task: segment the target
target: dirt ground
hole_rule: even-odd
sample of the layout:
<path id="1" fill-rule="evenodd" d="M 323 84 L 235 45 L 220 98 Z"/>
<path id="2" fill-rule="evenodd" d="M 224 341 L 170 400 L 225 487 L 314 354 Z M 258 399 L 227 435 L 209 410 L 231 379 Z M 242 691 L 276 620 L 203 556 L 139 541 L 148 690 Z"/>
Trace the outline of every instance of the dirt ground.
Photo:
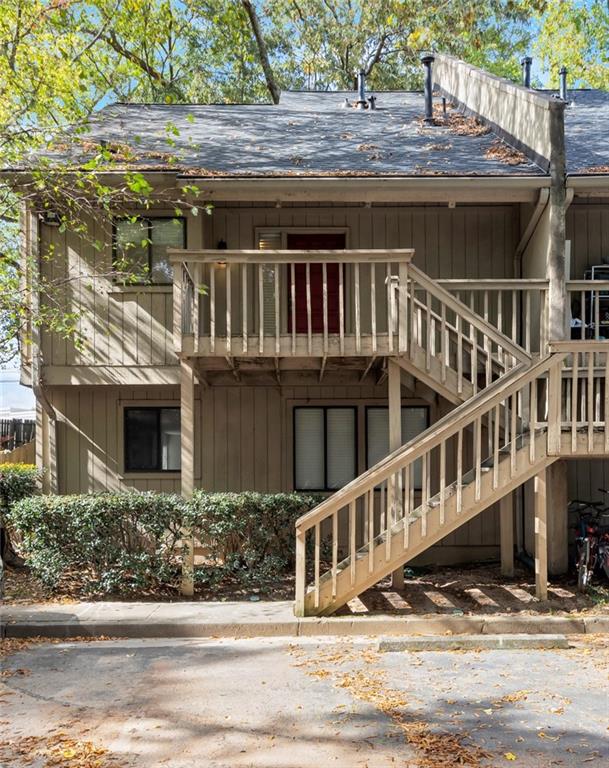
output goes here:
<path id="1" fill-rule="evenodd" d="M 405 589 L 399 592 L 392 589 L 389 580 L 383 581 L 346 605 L 339 613 L 369 614 L 373 613 L 426 615 L 430 614 L 467 615 L 553 613 L 551 614 L 609 613 L 609 582 L 597 580 L 586 595 L 578 593 L 573 576 L 550 579 L 549 600 L 540 603 L 535 596 L 534 574 L 519 565 L 513 578 L 503 578 L 496 563 L 457 567 L 432 567 L 416 570 L 406 569 Z M 45 602 L 69 603 L 79 599 L 76 595 L 68 593 L 54 594 L 43 586 L 27 569 L 13 570 L 8 568 L 4 602 L 8 604 L 23 604 Z M 272 588 L 246 588 L 229 583 L 215 590 L 199 591 L 194 599 L 209 601 L 230 601 L 289 600 L 293 598 L 294 579 L 291 573 Z M 175 591 L 131 596 L 133 600 L 162 602 L 169 599 L 173 602 L 181 598 Z M 125 595 L 115 597 L 125 600 Z"/>

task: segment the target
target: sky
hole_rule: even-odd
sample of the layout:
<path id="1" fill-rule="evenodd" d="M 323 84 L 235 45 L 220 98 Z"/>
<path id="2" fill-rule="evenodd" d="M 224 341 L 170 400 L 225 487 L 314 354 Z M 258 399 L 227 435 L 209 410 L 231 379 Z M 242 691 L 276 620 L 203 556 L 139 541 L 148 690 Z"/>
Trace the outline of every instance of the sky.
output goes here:
<path id="1" fill-rule="evenodd" d="M 19 369 L 8 369 L 6 370 L 0 370 L 0 418 L 34 418 L 35 399 L 31 388 L 25 387 L 19 384 Z"/>

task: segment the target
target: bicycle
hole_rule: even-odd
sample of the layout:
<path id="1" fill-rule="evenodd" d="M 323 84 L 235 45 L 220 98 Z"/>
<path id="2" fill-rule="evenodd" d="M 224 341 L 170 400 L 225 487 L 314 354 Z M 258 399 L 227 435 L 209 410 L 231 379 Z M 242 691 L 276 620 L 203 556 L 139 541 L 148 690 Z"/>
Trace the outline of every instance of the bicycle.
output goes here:
<path id="1" fill-rule="evenodd" d="M 577 549 L 576 564 L 578 590 L 583 593 L 587 591 L 595 571 L 601 568 L 609 579 L 609 508 L 601 502 L 574 500 L 569 504 L 569 512 L 578 514 L 576 545 Z M 598 489 L 604 493 L 609 493 L 604 489 Z"/>

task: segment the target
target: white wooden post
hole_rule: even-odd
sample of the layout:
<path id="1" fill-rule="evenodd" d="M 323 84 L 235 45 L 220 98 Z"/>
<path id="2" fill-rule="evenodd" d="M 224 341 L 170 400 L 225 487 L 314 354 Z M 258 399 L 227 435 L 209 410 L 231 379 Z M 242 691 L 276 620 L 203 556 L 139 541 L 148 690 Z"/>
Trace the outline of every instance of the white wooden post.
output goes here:
<path id="1" fill-rule="evenodd" d="M 195 462 L 194 453 L 195 415 L 195 373 L 192 365 L 183 359 L 180 363 L 181 377 L 181 409 L 180 413 L 181 433 L 181 494 L 186 499 L 191 498 L 194 490 Z M 194 592 L 194 538 L 192 529 L 184 529 L 182 533 L 182 572 L 181 593 L 185 596 L 192 596 Z"/>
<path id="2" fill-rule="evenodd" d="M 547 575 L 548 567 L 547 544 L 547 471 L 545 467 L 534 478 L 535 500 L 535 572 L 536 596 L 541 600 L 547 600 Z"/>
<path id="3" fill-rule="evenodd" d="M 514 575 L 514 526 L 513 503 L 513 493 L 510 492 L 500 500 L 500 540 L 501 562 L 501 574 L 510 577 Z"/>
<path id="4" fill-rule="evenodd" d="M 401 421 L 401 369 L 398 363 L 389 358 L 388 363 L 388 411 L 389 433 L 389 448 L 391 452 L 402 446 Z M 389 528 L 397 514 L 401 494 L 397 486 L 396 477 L 389 479 L 388 485 L 387 504 L 388 513 L 387 518 L 387 528 Z M 402 566 L 392 572 L 392 588 L 397 589 L 404 589 L 404 570 Z"/>

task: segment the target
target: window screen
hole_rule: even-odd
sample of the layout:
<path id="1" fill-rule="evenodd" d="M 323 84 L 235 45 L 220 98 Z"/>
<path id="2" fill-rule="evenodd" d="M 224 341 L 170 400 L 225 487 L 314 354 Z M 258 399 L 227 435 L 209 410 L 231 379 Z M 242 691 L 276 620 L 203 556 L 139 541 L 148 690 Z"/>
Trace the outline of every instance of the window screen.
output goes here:
<path id="1" fill-rule="evenodd" d="M 367 468 L 372 466 L 387 456 L 389 452 L 389 433 L 388 408 L 380 406 L 366 408 L 366 430 Z M 428 427 L 429 416 L 427 406 L 403 406 L 401 410 L 401 422 L 402 444 L 409 442 Z M 420 489 L 421 481 L 421 462 L 416 462 L 414 472 L 415 487 Z"/>
<path id="2" fill-rule="evenodd" d="M 296 407 L 294 411 L 294 461 L 295 489 L 300 490 L 337 490 L 356 477 L 357 462 L 356 409 L 352 407 Z"/>
<path id="3" fill-rule="evenodd" d="M 273 265 L 263 265 L 262 270 L 262 302 L 261 313 L 264 331 L 265 335 L 275 335 L 276 331 L 275 326 L 276 319 L 275 310 L 275 271 Z M 258 248 L 263 251 L 272 250 L 278 250 L 282 248 L 282 235 L 280 231 L 259 232 L 258 239 Z"/>
<path id="4" fill-rule="evenodd" d="M 121 219 L 115 221 L 114 254 L 114 267 L 117 272 L 129 273 L 139 282 L 158 284 L 171 284 L 173 272 L 166 248 L 185 248 L 185 220 L 181 218 L 139 217 L 135 219 Z"/>
<path id="5" fill-rule="evenodd" d="M 130 472 L 136 471 L 145 472 L 180 471 L 180 409 L 173 407 L 169 408 L 155 407 L 132 407 L 124 409 L 124 441 L 125 471 Z"/>

